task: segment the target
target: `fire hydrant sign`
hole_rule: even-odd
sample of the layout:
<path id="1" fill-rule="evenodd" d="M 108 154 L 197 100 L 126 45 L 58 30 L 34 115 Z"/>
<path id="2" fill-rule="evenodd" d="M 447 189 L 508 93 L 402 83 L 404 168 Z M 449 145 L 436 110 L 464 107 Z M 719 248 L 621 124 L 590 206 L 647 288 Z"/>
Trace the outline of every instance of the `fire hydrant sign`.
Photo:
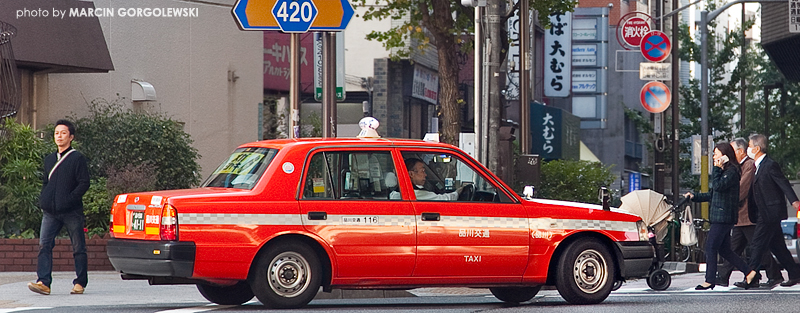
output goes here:
<path id="1" fill-rule="evenodd" d="M 789 8 L 789 33 L 800 33 L 800 0 L 788 0 Z"/>
<path id="2" fill-rule="evenodd" d="M 648 23 L 642 18 L 637 17 L 633 17 L 624 22 L 622 26 L 622 36 L 624 43 L 631 46 L 636 47 L 640 46 L 641 41 L 645 34 L 650 33 L 650 27 Z"/>

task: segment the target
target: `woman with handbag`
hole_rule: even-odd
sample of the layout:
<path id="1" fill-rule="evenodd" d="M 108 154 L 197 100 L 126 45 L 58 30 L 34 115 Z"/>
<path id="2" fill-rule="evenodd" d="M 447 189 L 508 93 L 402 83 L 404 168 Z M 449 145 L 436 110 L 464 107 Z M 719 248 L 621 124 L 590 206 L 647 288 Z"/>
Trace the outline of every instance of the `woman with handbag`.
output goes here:
<path id="1" fill-rule="evenodd" d="M 731 250 L 730 243 L 731 231 L 738 218 L 738 208 L 740 169 L 738 162 L 729 162 L 737 159 L 730 143 L 718 143 L 714 149 L 713 162 L 714 166 L 712 171 L 711 190 L 707 193 L 694 194 L 687 192 L 684 196 L 695 202 L 710 202 L 709 215 L 711 226 L 706 239 L 705 246 L 706 266 L 705 282 L 696 286 L 696 290 L 714 289 L 717 272 L 717 255 L 720 255 L 746 276 L 745 280 L 749 282 L 756 276 L 756 272 L 750 269 L 748 265 L 735 253 Z M 747 284 L 745 289 L 749 289 L 751 285 Z"/>

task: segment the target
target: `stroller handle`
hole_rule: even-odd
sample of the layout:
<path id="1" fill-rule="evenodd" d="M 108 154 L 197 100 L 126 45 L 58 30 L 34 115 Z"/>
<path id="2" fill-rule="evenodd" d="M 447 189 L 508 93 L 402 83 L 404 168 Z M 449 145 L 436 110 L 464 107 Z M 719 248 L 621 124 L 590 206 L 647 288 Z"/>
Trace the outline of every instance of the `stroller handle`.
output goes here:
<path id="1" fill-rule="evenodd" d="M 690 200 L 690 198 L 688 198 L 684 197 L 684 198 L 677 203 L 677 204 L 672 207 L 672 211 L 675 212 L 677 212 L 684 204 Z"/>

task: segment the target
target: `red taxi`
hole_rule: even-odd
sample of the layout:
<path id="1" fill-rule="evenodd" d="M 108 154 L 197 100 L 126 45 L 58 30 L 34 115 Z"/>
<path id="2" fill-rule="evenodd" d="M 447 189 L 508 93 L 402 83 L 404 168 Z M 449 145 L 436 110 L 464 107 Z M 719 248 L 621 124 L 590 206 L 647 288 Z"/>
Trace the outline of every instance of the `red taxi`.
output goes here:
<path id="1" fill-rule="evenodd" d="M 615 282 L 647 275 L 654 253 L 644 224 L 638 216 L 607 210 L 595 205 L 520 197 L 487 169 L 453 145 L 424 141 L 374 138 L 268 140 L 241 145 L 198 189 L 149 192 L 117 195 L 111 213 L 112 238 L 107 245 L 109 260 L 125 279 L 144 279 L 153 285 L 194 283 L 205 298 L 217 304 L 242 304 L 256 297 L 263 305 L 273 308 L 294 308 L 306 305 L 322 289 L 406 289 L 435 286 L 487 287 L 499 300 L 516 303 L 532 299 L 543 285 L 555 285 L 566 302 L 580 304 L 600 303 L 609 295 Z"/>

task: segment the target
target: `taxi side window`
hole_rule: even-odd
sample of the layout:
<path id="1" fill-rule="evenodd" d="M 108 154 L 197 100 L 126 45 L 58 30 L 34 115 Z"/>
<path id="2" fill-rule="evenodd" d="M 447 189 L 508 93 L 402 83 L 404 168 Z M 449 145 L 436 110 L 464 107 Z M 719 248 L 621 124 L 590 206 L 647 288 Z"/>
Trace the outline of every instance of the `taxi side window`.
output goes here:
<path id="1" fill-rule="evenodd" d="M 455 154 L 403 151 L 402 155 L 407 167 L 412 163 L 417 163 L 416 166 L 426 173 L 422 176 L 411 169 L 407 169 L 411 181 L 414 186 L 417 201 L 457 201 L 510 203 L 514 201 L 499 189 L 485 176 Z"/>
<path id="2" fill-rule="evenodd" d="M 303 194 L 303 199 L 359 199 L 382 200 L 401 200 L 395 168 L 390 152 L 386 151 L 337 152 L 318 152 L 312 156 L 305 178 Z"/>

